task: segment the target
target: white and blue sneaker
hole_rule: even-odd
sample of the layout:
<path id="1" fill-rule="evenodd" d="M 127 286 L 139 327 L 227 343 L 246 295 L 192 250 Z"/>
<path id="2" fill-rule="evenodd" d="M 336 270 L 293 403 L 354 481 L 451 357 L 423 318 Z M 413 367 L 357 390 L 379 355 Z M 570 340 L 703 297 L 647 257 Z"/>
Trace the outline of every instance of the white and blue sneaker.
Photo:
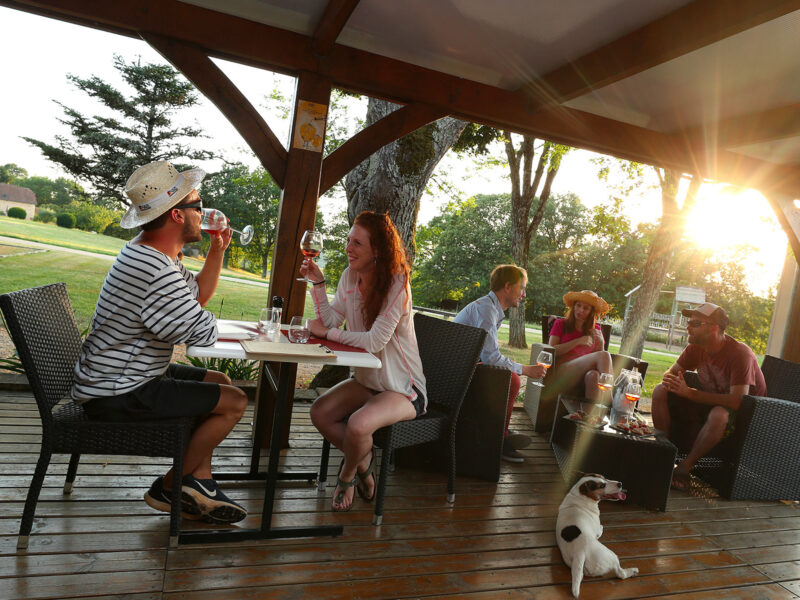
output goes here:
<path id="1" fill-rule="evenodd" d="M 247 516 L 247 512 L 243 507 L 226 496 L 219 487 L 216 481 L 212 479 L 198 479 L 189 474 L 183 476 L 182 485 L 182 503 L 192 505 L 193 511 L 201 515 L 207 521 L 214 523 L 234 523 L 242 520 Z"/>
<path id="2" fill-rule="evenodd" d="M 145 502 L 154 509 L 167 513 L 171 513 L 171 490 L 166 490 L 163 485 L 163 476 L 159 476 L 153 483 L 148 491 L 144 495 Z M 182 498 L 181 517 L 192 520 L 202 519 L 203 515 L 196 507 L 194 503 L 189 503 Z"/>

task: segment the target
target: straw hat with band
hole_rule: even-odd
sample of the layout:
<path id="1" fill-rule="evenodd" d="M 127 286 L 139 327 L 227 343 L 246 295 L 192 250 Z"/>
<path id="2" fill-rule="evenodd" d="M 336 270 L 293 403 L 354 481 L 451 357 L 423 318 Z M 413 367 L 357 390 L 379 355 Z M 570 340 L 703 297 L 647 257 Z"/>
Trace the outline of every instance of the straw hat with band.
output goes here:
<path id="1" fill-rule="evenodd" d="M 124 192 L 132 204 L 120 221 L 120 226 L 127 229 L 137 227 L 153 220 L 175 206 L 200 184 L 206 174 L 202 169 L 192 169 L 179 173 L 169 161 L 155 161 L 138 168 L 130 177 L 126 183 Z"/>
<path id="2" fill-rule="evenodd" d="M 566 307 L 572 308 L 575 302 L 579 301 L 594 307 L 598 319 L 603 316 L 610 310 L 610 305 L 594 292 L 590 290 L 583 290 L 579 292 L 570 291 L 562 297 Z"/>

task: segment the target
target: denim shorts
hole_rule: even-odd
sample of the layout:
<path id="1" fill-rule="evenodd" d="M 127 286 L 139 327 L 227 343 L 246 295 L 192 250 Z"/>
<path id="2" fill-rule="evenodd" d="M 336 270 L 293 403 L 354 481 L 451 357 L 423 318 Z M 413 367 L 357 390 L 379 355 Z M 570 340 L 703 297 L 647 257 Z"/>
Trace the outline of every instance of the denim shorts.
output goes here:
<path id="1" fill-rule="evenodd" d="M 155 378 L 135 389 L 122 395 L 91 399 L 81 405 L 90 419 L 101 421 L 141 421 L 183 417 L 195 417 L 207 415 L 216 407 L 220 397 L 219 383 L 202 382 L 208 370 L 188 365 L 170 364 L 164 375 Z"/>

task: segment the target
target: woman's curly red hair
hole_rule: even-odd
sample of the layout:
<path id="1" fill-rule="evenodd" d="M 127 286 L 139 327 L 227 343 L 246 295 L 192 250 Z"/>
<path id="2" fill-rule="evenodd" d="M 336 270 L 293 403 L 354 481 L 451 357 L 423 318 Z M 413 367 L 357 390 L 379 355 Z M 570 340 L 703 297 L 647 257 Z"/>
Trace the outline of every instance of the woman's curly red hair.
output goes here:
<path id="1" fill-rule="evenodd" d="M 363 211 L 355 218 L 354 223 L 367 231 L 375 257 L 375 274 L 373 284 L 368 290 L 362 290 L 363 300 L 363 315 L 367 328 L 371 327 L 380 312 L 388 294 L 394 276 L 400 274 L 404 277 L 405 286 L 409 286 L 411 269 L 408 260 L 406 248 L 394 224 L 388 215 L 369 211 Z"/>

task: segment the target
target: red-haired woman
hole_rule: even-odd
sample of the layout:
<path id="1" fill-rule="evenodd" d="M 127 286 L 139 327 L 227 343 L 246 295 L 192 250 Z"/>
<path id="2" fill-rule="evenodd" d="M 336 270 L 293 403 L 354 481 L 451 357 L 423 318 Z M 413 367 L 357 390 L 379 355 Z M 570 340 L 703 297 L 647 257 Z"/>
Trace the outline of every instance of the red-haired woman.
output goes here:
<path id="1" fill-rule="evenodd" d="M 598 387 L 599 373 L 612 373 L 612 360 L 610 354 L 604 350 L 604 340 L 597 319 L 607 313 L 610 307 L 599 295 L 589 289 L 578 292 L 570 292 L 564 295 L 563 299 L 568 309 L 567 316 L 556 320 L 550 331 L 549 344 L 555 348 L 556 360 L 556 372 L 552 375 L 554 384 L 561 390 L 569 389 L 578 381 L 583 379 L 585 383 L 585 397 L 596 402 L 600 400 L 600 391 Z"/>
<path id="2" fill-rule="evenodd" d="M 409 267 L 404 246 L 394 225 L 387 215 L 366 211 L 357 216 L 347 238 L 346 252 L 348 265 L 341 277 L 334 300 L 330 304 L 326 295 L 324 275 L 316 263 L 305 259 L 300 271 L 310 279 L 317 318 L 309 324 L 313 335 L 362 348 L 378 356 L 383 364 L 380 369 L 354 368 L 354 377 L 338 384 L 317 399 L 311 407 L 311 420 L 327 440 L 344 453 L 333 496 L 332 509 L 337 512 L 350 510 L 356 492 L 368 502 L 374 498 L 376 483 L 372 434 L 379 428 L 404 420 L 411 420 L 425 412 L 427 403 L 425 382 L 413 325 Z M 344 321 L 348 324 L 346 330 L 338 329 Z"/>

